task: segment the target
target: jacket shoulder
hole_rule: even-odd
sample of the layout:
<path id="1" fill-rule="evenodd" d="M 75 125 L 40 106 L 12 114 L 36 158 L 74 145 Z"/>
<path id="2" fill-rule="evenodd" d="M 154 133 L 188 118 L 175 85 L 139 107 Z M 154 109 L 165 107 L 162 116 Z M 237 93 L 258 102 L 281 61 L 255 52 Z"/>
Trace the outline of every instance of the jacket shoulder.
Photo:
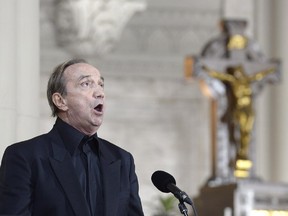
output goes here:
<path id="1" fill-rule="evenodd" d="M 48 134 L 43 134 L 38 136 L 37 136 L 30 139 L 18 142 L 11 145 L 6 148 L 3 157 L 9 155 L 15 155 L 28 157 L 31 156 L 31 157 L 40 156 L 49 149 L 49 143 L 51 142 Z"/>

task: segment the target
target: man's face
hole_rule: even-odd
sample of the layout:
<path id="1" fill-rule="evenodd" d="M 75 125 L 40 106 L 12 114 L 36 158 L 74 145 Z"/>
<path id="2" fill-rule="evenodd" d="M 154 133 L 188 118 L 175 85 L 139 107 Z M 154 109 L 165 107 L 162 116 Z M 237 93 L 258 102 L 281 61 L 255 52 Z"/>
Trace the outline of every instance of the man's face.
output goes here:
<path id="1" fill-rule="evenodd" d="M 66 90 L 67 94 L 63 96 L 63 98 L 66 104 L 66 110 L 64 111 L 64 115 L 67 123 L 71 125 L 83 133 L 90 135 L 95 134 L 102 123 L 104 111 L 104 81 L 99 71 L 94 67 L 88 64 L 84 63 L 78 63 L 68 67 L 64 72 L 64 77 L 66 84 Z"/>

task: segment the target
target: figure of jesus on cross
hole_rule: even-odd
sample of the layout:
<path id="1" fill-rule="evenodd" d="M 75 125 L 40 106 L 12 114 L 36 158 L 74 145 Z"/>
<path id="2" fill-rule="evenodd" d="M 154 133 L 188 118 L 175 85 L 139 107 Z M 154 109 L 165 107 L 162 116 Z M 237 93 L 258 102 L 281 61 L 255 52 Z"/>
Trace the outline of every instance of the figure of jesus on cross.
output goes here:
<path id="1" fill-rule="evenodd" d="M 257 179 L 254 163 L 256 161 L 255 122 L 255 106 L 254 102 L 257 95 L 267 83 L 277 83 L 280 79 L 280 61 L 276 59 L 268 59 L 261 51 L 256 41 L 250 38 L 245 34 L 246 20 L 230 20 L 228 19 L 221 22 L 221 34 L 207 42 L 200 55 L 187 56 L 185 60 L 185 76 L 188 80 L 191 77 L 199 79 L 204 95 L 208 95 L 211 102 L 210 112 L 211 126 L 211 150 L 212 174 L 207 182 L 213 184 L 219 184 L 246 178 L 250 178 Z"/>
<path id="2" fill-rule="evenodd" d="M 262 71 L 257 72 L 251 75 L 247 75 L 244 71 L 242 65 L 227 67 L 226 73 L 219 72 L 205 66 L 201 67 L 208 73 L 208 75 L 212 77 L 220 80 L 228 86 L 227 91 L 228 100 L 229 108 L 227 111 L 226 116 L 230 116 L 232 118 L 226 118 L 227 124 L 231 126 L 229 129 L 236 144 L 237 153 L 236 154 L 236 161 L 235 168 L 241 170 L 248 170 L 251 166 L 249 158 L 249 144 L 251 140 L 251 133 L 253 128 L 254 122 L 255 114 L 253 106 L 253 92 L 251 87 L 251 83 L 258 81 L 260 81 L 269 74 L 274 72 L 276 70 L 273 68 Z M 239 136 L 237 136 L 236 132 L 239 132 Z"/>

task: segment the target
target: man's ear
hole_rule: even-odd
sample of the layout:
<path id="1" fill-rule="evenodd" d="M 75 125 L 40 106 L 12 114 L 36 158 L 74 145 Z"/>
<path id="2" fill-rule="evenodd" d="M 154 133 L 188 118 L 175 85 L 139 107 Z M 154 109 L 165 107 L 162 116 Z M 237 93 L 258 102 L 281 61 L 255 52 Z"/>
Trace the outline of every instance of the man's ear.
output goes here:
<path id="1" fill-rule="evenodd" d="M 62 96 L 60 93 L 57 92 L 52 95 L 52 100 L 55 106 L 57 106 L 58 109 L 63 111 L 67 111 L 68 109 L 66 102 L 66 101 Z"/>

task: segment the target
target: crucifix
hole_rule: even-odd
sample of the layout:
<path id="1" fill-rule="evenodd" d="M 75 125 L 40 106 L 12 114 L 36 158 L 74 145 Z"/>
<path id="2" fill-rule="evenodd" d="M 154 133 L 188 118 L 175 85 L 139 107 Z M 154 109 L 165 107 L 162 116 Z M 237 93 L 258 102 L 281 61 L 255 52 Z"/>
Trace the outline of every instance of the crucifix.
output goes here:
<path id="1" fill-rule="evenodd" d="M 255 159 L 255 140 L 254 133 L 255 127 L 254 123 L 256 114 L 254 101 L 256 96 L 267 83 L 274 83 L 280 81 L 280 64 L 278 60 L 268 59 L 261 53 L 256 42 L 245 35 L 245 29 L 247 24 L 245 20 L 233 20 L 221 20 L 221 34 L 216 38 L 208 42 L 199 56 L 188 56 L 185 61 L 185 75 L 188 79 L 192 77 L 201 81 L 203 92 L 211 98 L 211 116 L 212 148 L 212 175 L 209 181 L 213 183 L 223 183 L 232 179 L 255 178 L 255 167 L 252 166 Z"/>

